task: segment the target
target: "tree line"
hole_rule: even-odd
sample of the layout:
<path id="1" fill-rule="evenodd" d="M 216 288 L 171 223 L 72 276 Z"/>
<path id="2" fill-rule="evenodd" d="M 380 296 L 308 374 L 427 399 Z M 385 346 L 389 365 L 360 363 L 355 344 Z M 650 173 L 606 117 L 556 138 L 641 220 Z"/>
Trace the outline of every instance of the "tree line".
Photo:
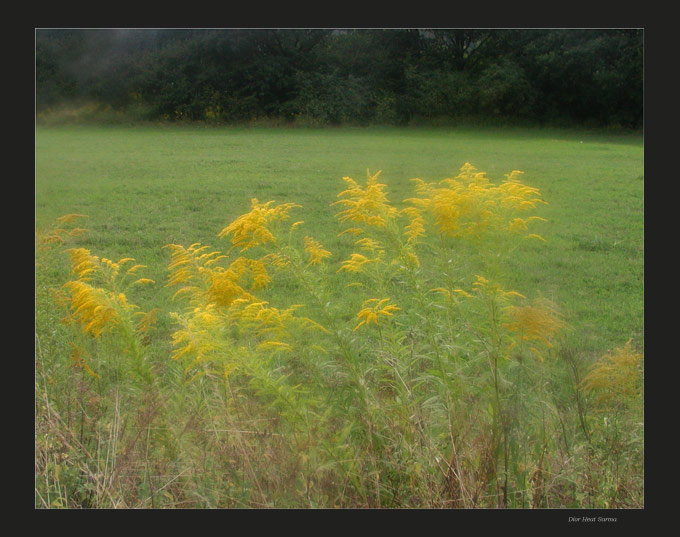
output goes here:
<path id="1" fill-rule="evenodd" d="M 470 118 L 550 124 L 573 123 L 602 126 L 642 127 L 643 115 L 643 29 L 155 29 L 35 29 L 36 112 L 43 112 L 67 103 L 94 102 L 119 110 L 136 110 L 148 119 L 238 122 L 264 118 L 292 121 L 302 118 L 330 124 L 408 124 L 414 121 L 456 120 Z"/>

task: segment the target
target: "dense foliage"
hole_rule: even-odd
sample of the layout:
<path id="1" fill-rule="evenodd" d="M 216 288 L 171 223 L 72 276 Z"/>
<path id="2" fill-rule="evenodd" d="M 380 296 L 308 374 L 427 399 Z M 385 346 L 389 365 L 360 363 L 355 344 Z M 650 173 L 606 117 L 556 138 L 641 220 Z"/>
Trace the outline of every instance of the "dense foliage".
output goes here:
<path id="1" fill-rule="evenodd" d="M 469 118 L 554 124 L 574 123 L 604 126 L 641 127 L 643 116 L 643 31 L 639 29 L 565 29 L 447 30 L 397 29 L 337 30 L 321 29 L 85 30 L 37 29 L 36 34 L 36 108 L 39 115 L 65 104 L 90 103 L 148 119 L 178 120 L 247 121 L 263 118 L 291 121 L 302 120 L 336 124 L 401 124 Z"/>

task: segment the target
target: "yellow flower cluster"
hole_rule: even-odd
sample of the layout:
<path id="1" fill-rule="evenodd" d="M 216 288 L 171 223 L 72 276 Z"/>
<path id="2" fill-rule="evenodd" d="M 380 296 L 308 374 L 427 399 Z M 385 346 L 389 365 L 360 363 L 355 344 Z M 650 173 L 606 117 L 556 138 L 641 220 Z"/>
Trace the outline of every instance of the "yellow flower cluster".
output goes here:
<path id="1" fill-rule="evenodd" d="M 94 287 L 80 280 L 66 282 L 65 287 L 70 293 L 70 303 L 71 315 L 69 319 L 81 325 L 83 332 L 98 337 L 104 332 L 113 328 L 119 323 L 119 316 L 117 312 L 117 307 L 128 305 L 124 294 L 115 295 L 100 288 Z"/>
<path id="2" fill-rule="evenodd" d="M 383 247 L 381 243 L 374 239 L 367 237 L 355 241 L 355 245 L 359 246 L 363 250 L 373 252 L 379 252 L 383 251 Z"/>
<path id="3" fill-rule="evenodd" d="M 386 305 L 390 300 L 390 298 L 380 299 L 374 298 L 365 301 L 362 305 L 362 308 L 358 314 L 357 317 L 360 321 L 354 329 L 354 332 L 363 325 L 373 324 L 378 325 L 380 316 L 392 316 L 392 312 L 400 310 L 400 308 L 392 304 Z"/>
<path id="4" fill-rule="evenodd" d="M 180 245 L 174 244 L 169 244 L 164 247 L 171 251 L 171 260 L 168 266 L 169 273 L 168 286 L 171 286 L 190 282 L 196 278 L 199 273 L 201 268 L 209 266 L 227 257 L 222 255 L 218 251 L 204 252 L 210 246 L 201 246 L 200 243 L 195 243 L 186 248 Z"/>
<path id="5" fill-rule="evenodd" d="M 302 306 L 295 305 L 283 310 L 269 306 L 267 302 L 257 300 L 251 295 L 245 295 L 232 301 L 227 309 L 215 303 L 201 304 L 182 315 L 177 313 L 170 314 L 180 326 L 172 335 L 172 342 L 175 349 L 172 356 L 176 360 L 187 357 L 193 358 L 184 370 L 188 371 L 200 364 L 206 364 L 208 370 L 217 365 L 221 368 L 221 373 L 225 378 L 238 369 L 240 361 L 246 356 L 245 347 L 236 345 L 236 339 L 241 331 L 244 342 L 251 339 L 259 351 L 287 351 L 292 349 L 292 344 L 284 340 L 292 341 L 291 328 L 298 325 L 309 326 L 324 330 L 321 326 L 304 317 L 296 317 L 293 312 Z M 225 329 L 229 327 L 233 328 L 228 337 Z"/>
<path id="6" fill-rule="evenodd" d="M 244 297 L 253 298 L 244 286 L 250 283 L 249 287 L 251 291 L 268 287 L 271 280 L 263 260 L 258 260 L 241 257 L 237 258 L 226 267 L 216 265 L 220 260 L 228 258 L 217 251 L 205 251 L 209 247 L 195 243 L 186 248 L 180 245 L 170 244 L 165 247 L 171 250 L 171 260 L 168 267 L 169 271 L 168 286 L 183 285 L 175 294 L 173 298 L 181 294 L 188 293 L 193 302 L 212 303 L 221 306 L 229 306 L 234 300 Z"/>
<path id="7" fill-rule="evenodd" d="M 71 315 L 66 321 L 75 322 L 81 326 L 83 331 L 96 337 L 120 324 L 123 315 L 131 312 L 139 307 L 128 302 L 126 295 L 120 289 L 125 279 L 131 276 L 136 277 L 136 272 L 145 265 L 134 265 L 121 276 L 120 272 L 123 265 L 135 259 L 127 258 L 114 262 L 106 258 L 100 258 L 83 248 L 68 250 L 71 257 L 72 275 L 77 276 L 75 280 L 67 282 L 64 287 L 69 294 L 68 298 Z M 150 326 L 150 319 L 144 312 L 138 312 L 134 315 L 143 315 L 145 320 L 140 329 Z M 147 278 L 138 278 L 131 284 L 155 283 Z"/>
<path id="8" fill-rule="evenodd" d="M 423 220 L 419 210 L 432 214 L 435 225 L 442 234 L 453 237 L 479 238 L 486 232 L 493 229 L 514 232 L 526 230 L 529 222 L 541 219 L 535 216 L 525 220 L 515 216 L 519 212 L 535 208 L 537 203 L 545 203 L 540 197 L 539 190 L 520 184 L 518 177 L 522 172 L 514 171 L 506 176 L 506 181 L 497 187 L 489 181 L 484 172 L 479 172 L 467 162 L 456 177 L 444 179 L 438 183 L 429 183 L 417 178 L 413 180 L 419 197 L 410 198 L 404 201 L 411 203 L 415 209 L 409 213 L 412 219 L 408 232 L 410 238 L 415 238 L 423 233 Z M 530 236 L 540 238 L 537 234 Z"/>
<path id="9" fill-rule="evenodd" d="M 76 237 L 81 235 L 87 231 L 82 228 L 73 228 L 69 230 L 59 227 L 53 226 L 45 231 L 40 231 L 36 229 L 36 248 L 43 250 L 54 244 L 63 244 L 67 237 Z M 70 224 L 81 218 L 87 218 L 87 215 L 77 214 L 68 214 L 56 219 L 59 224 Z"/>
<path id="10" fill-rule="evenodd" d="M 425 228 L 425 220 L 420 210 L 416 207 L 407 207 L 401 210 L 401 214 L 405 215 L 410 219 L 410 223 L 405 226 L 405 235 L 407 239 L 407 243 L 414 243 L 419 237 L 424 235 L 426 231 Z"/>
<path id="11" fill-rule="evenodd" d="M 61 223 L 71 223 L 81 218 L 87 218 L 87 215 L 73 213 L 71 214 L 67 214 L 57 218 L 57 221 Z"/>
<path id="12" fill-rule="evenodd" d="M 542 298 L 534 300 L 533 304 L 508 307 L 507 314 L 511 320 L 503 326 L 519 337 L 520 342 L 530 342 L 535 341 L 543 344 L 550 349 L 553 345 L 551 339 L 566 326 L 560 317 L 554 304 L 546 299 Z M 530 347 L 531 351 L 535 353 L 542 362 L 543 356 L 537 347 Z M 508 351 L 516 346 L 514 342 Z"/>
<path id="13" fill-rule="evenodd" d="M 189 315 L 183 316 L 172 312 L 171 316 L 181 327 L 172 334 L 172 340 L 174 351 L 171 358 L 178 360 L 187 355 L 193 355 L 194 359 L 187 369 L 198 363 L 205 361 L 211 352 L 222 350 L 224 346 L 216 335 L 220 327 L 224 325 L 224 315 L 213 305 L 208 304 L 194 308 Z"/>
<path id="14" fill-rule="evenodd" d="M 224 377 L 230 375 L 249 354 L 247 347 L 236 342 L 249 342 L 259 350 L 290 350 L 292 346 L 286 339 L 293 340 L 289 329 L 298 325 L 323 328 L 309 319 L 294 316 L 298 304 L 282 311 L 255 297 L 252 292 L 269 287 L 271 280 L 266 265 L 278 268 L 290 265 L 292 259 L 282 250 L 269 253 L 258 259 L 240 256 L 224 266 L 218 263 L 229 258 L 196 242 L 187 248 L 176 244 L 165 245 L 171 252 L 168 286 L 181 286 L 172 298 L 182 295 L 188 296 L 190 307 L 182 314 L 171 314 L 180 327 L 172 335 L 175 359 L 193 357 L 186 370 L 203 362 L 207 365 L 201 370 L 204 374 L 218 364 Z M 246 250 L 255 246 L 278 243 L 272 225 L 288 218 L 288 211 L 297 205 L 290 203 L 273 207 L 271 202 L 261 205 L 254 198 L 250 212 L 237 218 L 220 232 L 219 237 L 231 235 L 233 246 Z M 310 264 L 320 264 L 331 255 L 319 242 L 308 236 L 303 240 Z M 291 231 L 303 222 L 296 222 L 290 226 Z"/>
<path id="15" fill-rule="evenodd" d="M 503 300 L 509 299 L 513 297 L 524 298 L 526 297 L 515 291 L 505 291 L 497 282 L 493 282 L 479 275 L 476 275 L 476 280 L 472 285 L 475 291 L 480 295 Z"/>
<path id="16" fill-rule="evenodd" d="M 253 198 L 251 202 L 252 209 L 247 213 L 238 217 L 217 235 L 221 238 L 231 236 L 232 245 L 244 251 L 259 245 L 270 243 L 277 243 L 276 238 L 271 228 L 273 224 L 286 220 L 291 209 L 300 206 L 293 203 L 286 203 L 276 206 L 272 206 L 273 200 L 261 205 L 257 199 Z"/>
<path id="17" fill-rule="evenodd" d="M 624 346 L 613 351 L 594 364 L 582 382 L 581 387 L 590 393 L 594 394 L 596 403 L 608 405 L 617 402 L 621 402 L 639 395 L 642 379 L 643 354 L 634 352 L 631 346 L 631 339 Z"/>
<path id="18" fill-rule="evenodd" d="M 181 326 L 173 336 L 176 358 L 192 355 L 195 363 L 204 361 L 213 354 L 230 371 L 234 368 L 229 349 L 240 348 L 234 340 L 230 346 L 226 343 L 232 338 L 247 337 L 259 349 L 290 350 L 290 328 L 297 323 L 321 327 L 309 319 L 294 316 L 296 305 L 282 311 L 255 297 L 251 292 L 268 287 L 271 281 L 266 265 L 278 268 L 290 265 L 294 260 L 279 243 L 276 226 L 288 218 L 290 210 L 298 205 L 291 203 L 276 205 L 271 201 L 263 204 L 252 198 L 250 211 L 236 218 L 217 235 L 222 238 L 230 238 L 232 246 L 243 251 L 262 245 L 273 244 L 276 248 L 259 259 L 239 257 L 227 264 L 219 264 L 228 257 L 197 243 L 187 247 L 172 244 L 167 246 L 171 251 L 168 284 L 180 286 L 175 296 L 188 295 L 191 307 L 182 315 L 174 314 Z M 385 184 L 378 182 L 379 172 L 372 175 L 368 172 L 365 187 L 349 177 L 342 177 L 348 187 L 339 194 L 336 203 L 344 207 L 337 215 L 341 222 L 353 224 L 342 232 L 364 236 L 353 243 L 364 253 L 351 253 L 349 258 L 342 262 L 338 272 L 361 273 L 368 264 L 382 263 L 385 255 L 384 239 L 398 249 L 399 259 L 394 261 L 418 268 L 420 262 L 413 249 L 420 238 L 426 235 L 426 219 L 430 214 L 440 232 L 453 236 L 479 236 L 488 228 L 503 228 L 510 231 L 525 231 L 536 217 L 522 219 L 515 213 L 534 207 L 540 200 L 538 190 L 523 186 L 517 179 L 520 172 L 511 172 L 504 183 L 496 188 L 483 174 L 467 163 L 455 178 L 430 185 L 416 178 L 416 190 L 420 197 L 407 200 L 411 205 L 399 211 L 389 204 Z M 553 328 L 549 318 L 541 317 L 537 309 L 512 310 L 513 318 L 506 328 L 520 334 L 520 341 L 538 340 L 547 342 Z M 385 299 L 374 298 L 363 302 L 354 331 L 368 324 L 379 325 L 381 318 L 390 316 L 400 308 Z M 472 286 L 480 296 L 504 302 L 519 293 L 505 291 L 480 276 Z M 305 236 L 303 246 L 308 265 L 321 265 L 332 254 L 311 236 Z M 439 288 L 448 295 L 473 296 L 460 289 L 450 291 Z M 407 223 L 400 229 L 399 216 L 407 218 Z M 82 270 L 88 271 L 87 259 L 83 259 Z M 290 226 L 291 233 L 301 222 L 296 222 Z"/>
<path id="19" fill-rule="evenodd" d="M 330 251 L 324 250 L 322 245 L 311 237 L 307 236 L 304 240 L 304 248 L 308 255 L 309 255 L 309 259 L 308 263 L 314 265 L 322 263 L 324 259 L 329 258 L 331 255 Z"/>
<path id="20" fill-rule="evenodd" d="M 117 280 L 124 265 L 135 260 L 132 258 L 125 258 L 121 259 L 117 262 L 91 254 L 90 251 L 84 248 L 76 248 L 67 250 L 71 257 L 72 274 L 76 275 L 78 279 L 85 281 L 89 281 L 94 279 L 106 282 L 113 285 Z M 140 268 L 145 268 L 145 265 L 136 264 L 125 271 L 125 276 L 134 276 Z M 140 278 L 133 283 L 153 283 L 153 281 L 145 278 Z"/>
<path id="21" fill-rule="evenodd" d="M 367 183 L 365 188 L 349 177 L 342 177 L 349 187 L 338 195 L 338 197 L 347 197 L 332 204 L 333 205 L 340 204 L 346 208 L 337 215 L 341 222 L 350 222 L 383 228 L 398 214 L 397 210 L 389 204 L 385 191 L 387 185 L 376 182 L 380 171 L 371 176 L 367 170 Z M 363 232 L 362 228 L 350 228 L 344 232 L 357 233 Z"/>
<path id="22" fill-rule="evenodd" d="M 345 271 L 357 273 L 362 271 L 364 266 L 369 263 L 377 262 L 380 258 L 370 259 L 363 255 L 358 253 L 352 253 L 349 259 L 344 261 L 340 267 L 337 272 Z"/>
<path id="23" fill-rule="evenodd" d="M 290 349 L 291 345 L 280 341 L 291 337 L 290 330 L 294 325 L 312 326 L 324 330 L 321 326 L 306 318 L 294 316 L 294 312 L 303 306 L 297 304 L 283 310 L 269 306 L 269 302 L 261 301 L 248 303 L 242 301 L 238 308 L 234 308 L 230 313 L 231 322 L 236 322 L 258 340 L 265 340 L 266 347 Z"/>

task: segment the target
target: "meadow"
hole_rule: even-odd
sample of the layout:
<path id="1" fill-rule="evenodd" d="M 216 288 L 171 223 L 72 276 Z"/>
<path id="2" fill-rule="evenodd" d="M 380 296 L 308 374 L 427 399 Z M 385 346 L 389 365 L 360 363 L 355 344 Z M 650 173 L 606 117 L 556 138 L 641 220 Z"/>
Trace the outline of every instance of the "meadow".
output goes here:
<path id="1" fill-rule="evenodd" d="M 35 208 L 36 232 L 36 507 L 643 507 L 642 377 L 644 288 L 644 150 L 641 136 L 589 131 L 510 128 L 384 128 L 60 127 L 36 129 Z"/>

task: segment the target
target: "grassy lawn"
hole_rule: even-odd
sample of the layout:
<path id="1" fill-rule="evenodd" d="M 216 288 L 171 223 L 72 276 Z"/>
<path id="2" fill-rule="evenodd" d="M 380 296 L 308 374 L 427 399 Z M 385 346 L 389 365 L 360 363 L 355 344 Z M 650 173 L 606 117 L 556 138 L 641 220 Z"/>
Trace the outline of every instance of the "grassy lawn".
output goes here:
<path id="1" fill-rule="evenodd" d="M 527 244 L 514 253 L 503 277 L 509 287 L 528 293 L 540 292 L 560 305 L 573 328 L 573 343 L 580 352 L 599 354 L 632 338 L 636 347 L 643 345 L 644 151 L 641 136 L 535 129 L 441 129 L 409 128 L 327 129 L 148 127 L 43 127 L 36 131 L 35 207 L 37 227 L 48 225 L 64 213 L 86 213 L 88 234 L 82 245 L 98 255 L 117 259 L 128 255 L 149 266 L 147 275 L 158 282 L 165 282 L 168 253 L 161 248 L 167 243 L 189 244 L 197 242 L 227 249 L 217 234 L 226 224 L 249 209 L 251 198 L 299 203 L 298 214 L 312 234 L 332 251 L 340 248 L 329 204 L 343 188 L 343 175 L 363 181 L 367 171 L 382 171 L 381 180 L 389 186 L 389 199 L 398 206 L 412 194 L 412 177 L 431 182 L 454 176 L 466 161 L 499 183 L 510 170 L 523 170 L 522 182 L 539 189 L 548 204 L 539 208 L 537 214 L 549 220 L 537 229 L 547 243 Z M 145 298 L 152 302 L 167 302 L 171 292 L 159 286 Z"/>

